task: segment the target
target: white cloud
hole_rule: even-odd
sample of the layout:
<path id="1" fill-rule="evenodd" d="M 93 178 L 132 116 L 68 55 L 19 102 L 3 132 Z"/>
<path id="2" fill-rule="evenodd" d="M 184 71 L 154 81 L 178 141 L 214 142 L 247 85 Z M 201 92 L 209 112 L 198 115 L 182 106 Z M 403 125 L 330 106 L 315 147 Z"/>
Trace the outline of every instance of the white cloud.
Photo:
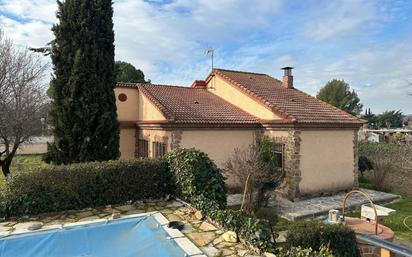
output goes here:
<path id="1" fill-rule="evenodd" d="M 355 0 L 340 0 L 336 1 L 329 1 L 323 2 L 324 6 L 315 5 L 317 10 L 311 13 L 308 18 L 308 22 L 304 28 L 306 36 L 316 41 L 325 40 L 333 37 L 345 35 L 349 33 L 367 33 L 367 31 L 371 29 L 371 25 L 374 25 L 378 20 L 383 18 L 378 11 L 378 9 L 375 1 L 371 0 L 365 0 L 361 1 Z"/>
<path id="2" fill-rule="evenodd" d="M 3 0 L 0 4 L 4 12 L 10 13 L 22 19 L 31 20 L 36 20 L 45 22 L 50 23 L 54 23 L 56 19 L 55 16 L 55 12 L 57 8 L 56 0 L 17 0 L 19 1 L 13 0 Z"/>
<path id="3" fill-rule="evenodd" d="M 247 0 L 229 0 L 225 1 L 211 0 L 180 0 L 170 1 L 114 0 L 114 12 L 116 59 L 130 62 L 145 72 L 146 77 L 157 83 L 188 85 L 195 79 L 203 79 L 210 72 L 210 58 L 203 56 L 203 50 L 210 46 L 215 47 L 215 67 L 264 72 L 279 78 L 282 74 L 281 67 L 288 65 L 297 67 L 294 71 L 296 87 L 313 94 L 331 78 L 343 78 L 355 88 L 366 106 L 377 112 L 387 109 L 401 109 L 412 114 L 411 96 L 407 96 L 406 79 L 412 80 L 412 39 L 396 35 L 392 38 L 378 38 L 386 23 L 397 19 L 408 20 L 411 14 L 405 10 L 404 6 L 409 1 L 376 1 L 338 0 L 325 2 L 321 5 L 316 1 L 304 3 L 294 3 L 282 0 L 266 0 L 256 1 L 252 4 Z M 55 0 L 0 0 L 0 25 L 9 37 L 22 46 L 43 46 L 52 39 L 51 25 L 56 22 L 55 13 L 57 6 Z"/>
<path id="4" fill-rule="evenodd" d="M 32 20 L 25 23 L 24 24 L 17 21 L 9 18 L 5 16 L 0 15 L 0 28 L 3 29 L 5 34 L 16 44 L 23 47 L 41 47 L 46 45 L 52 38 L 51 25 L 37 20 Z"/>

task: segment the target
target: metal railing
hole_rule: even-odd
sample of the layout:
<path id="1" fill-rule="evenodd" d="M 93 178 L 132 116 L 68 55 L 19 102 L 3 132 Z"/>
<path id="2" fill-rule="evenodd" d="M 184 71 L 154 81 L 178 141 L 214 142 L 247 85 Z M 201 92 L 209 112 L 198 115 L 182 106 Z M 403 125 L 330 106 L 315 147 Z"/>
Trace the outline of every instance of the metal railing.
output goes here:
<path id="1" fill-rule="evenodd" d="M 371 245 L 381 248 L 381 256 L 395 256 L 389 253 L 399 254 L 397 255 L 399 256 L 412 257 L 412 249 L 407 247 L 402 246 L 385 240 L 380 239 L 375 236 L 371 235 L 357 235 L 358 239 Z"/>

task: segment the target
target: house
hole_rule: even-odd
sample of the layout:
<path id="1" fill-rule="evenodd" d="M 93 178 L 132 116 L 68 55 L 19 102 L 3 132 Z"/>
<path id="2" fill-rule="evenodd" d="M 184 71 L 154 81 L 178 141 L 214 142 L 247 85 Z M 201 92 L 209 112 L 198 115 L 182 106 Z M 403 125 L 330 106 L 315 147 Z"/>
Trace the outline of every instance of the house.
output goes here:
<path id="1" fill-rule="evenodd" d="M 221 167 L 233 152 L 235 148 L 244 148 L 253 143 L 258 135 L 267 135 L 275 141 L 278 156 L 282 159 L 281 165 L 286 177 L 280 190 L 284 196 L 292 200 L 307 195 L 334 192 L 352 188 L 357 181 L 357 164 L 358 158 L 357 133 L 363 122 L 359 119 L 313 97 L 297 89 L 293 84 L 292 68 L 286 66 L 282 82 L 266 74 L 218 69 L 214 69 L 205 80 L 195 81 L 191 87 L 145 84 L 118 83 L 115 89 L 118 115 L 121 127 L 120 138 L 121 158 L 126 159 L 144 157 L 157 157 L 177 147 L 196 148 L 205 152 Z"/>
<path id="2" fill-rule="evenodd" d="M 374 129 L 362 128 L 358 133 L 358 140 L 361 141 L 377 142 L 392 143 L 410 144 L 412 141 L 412 130 L 410 129 L 404 128 L 386 129 L 388 128 L 382 129 Z"/>

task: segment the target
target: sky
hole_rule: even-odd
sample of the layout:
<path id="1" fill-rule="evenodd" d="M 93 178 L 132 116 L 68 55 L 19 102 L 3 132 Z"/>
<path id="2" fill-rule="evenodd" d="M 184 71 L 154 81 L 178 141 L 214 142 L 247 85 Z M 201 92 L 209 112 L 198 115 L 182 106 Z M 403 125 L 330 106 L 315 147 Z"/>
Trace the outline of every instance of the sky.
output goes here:
<path id="1" fill-rule="evenodd" d="M 264 0 L 255 1 L 243 0 L 115 0 L 113 5 L 116 54 L 116 59 L 129 62 L 143 71 L 153 83 L 190 86 L 193 80 L 206 78 L 211 69 L 211 57 L 204 55 L 204 51 L 210 47 L 214 48 L 214 67 L 265 73 L 277 78 L 282 78 L 281 66 L 293 66 L 294 86 L 314 96 L 331 79 L 344 79 L 358 94 L 365 108 L 371 108 L 371 112 L 378 113 L 388 110 L 399 110 L 412 115 L 412 87 L 408 82 L 412 82 L 412 0 L 310 0 L 306 1 Z M 46 45 L 53 37 L 51 26 L 57 22 L 55 15 L 57 5 L 55 0 L 0 0 L 0 28 L 4 30 L 5 34 L 21 47 L 38 47 Z"/>

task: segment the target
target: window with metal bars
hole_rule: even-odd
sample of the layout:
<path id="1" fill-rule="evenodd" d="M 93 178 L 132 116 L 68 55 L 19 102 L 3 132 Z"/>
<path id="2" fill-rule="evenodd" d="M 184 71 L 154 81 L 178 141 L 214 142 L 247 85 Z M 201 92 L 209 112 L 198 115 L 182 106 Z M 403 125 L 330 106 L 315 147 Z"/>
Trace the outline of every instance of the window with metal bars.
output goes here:
<path id="1" fill-rule="evenodd" d="M 165 153 L 166 155 L 166 143 L 154 141 L 153 143 L 152 141 L 152 154 L 153 158 L 155 158 L 163 156 Z"/>
<path id="2" fill-rule="evenodd" d="M 284 165 L 284 145 L 282 144 L 274 144 L 274 150 L 276 157 L 277 164 L 279 168 L 281 168 L 283 171 Z"/>
<path id="3" fill-rule="evenodd" d="M 148 141 L 143 139 L 139 139 L 138 142 L 137 157 L 140 158 L 147 158 L 149 157 L 148 152 L 148 146 L 149 142 Z"/>

